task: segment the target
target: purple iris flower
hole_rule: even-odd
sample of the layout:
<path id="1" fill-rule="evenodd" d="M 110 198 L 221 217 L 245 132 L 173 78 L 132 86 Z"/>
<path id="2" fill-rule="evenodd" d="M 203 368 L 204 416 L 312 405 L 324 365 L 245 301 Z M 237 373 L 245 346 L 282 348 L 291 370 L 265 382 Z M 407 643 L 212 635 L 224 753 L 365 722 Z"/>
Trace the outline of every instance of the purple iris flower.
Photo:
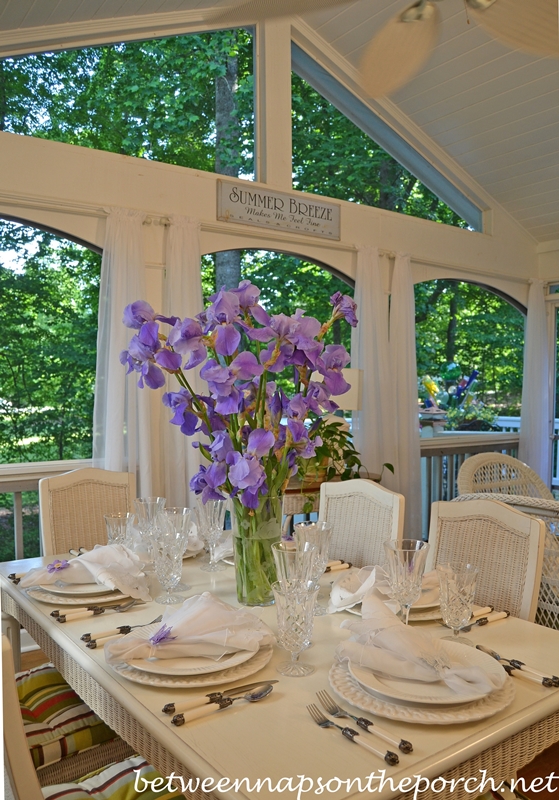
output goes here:
<path id="1" fill-rule="evenodd" d="M 209 359 L 200 371 L 200 377 L 207 382 L 211 393 L 217 396 L 226 396 L 230 394 L 232 390 L 235 381 L 235 377 L 231 370 L 226 366 L 222 366 L 214 359 Z"/>
<path id="2" fill-rule="evenodd" d="M 271 345 L 268 349 L 261 352 L 260 357 L 267 370 L 273 373 L 277 373 L 283 371 L 287 366 L 291 364 L 291 360 L 293 355 L 294 349 L 293 345 L 286 343 L 281 345 L 277 354 L 275 352 L 275 346 Z"/>
<path id="3" fill-rule="evenodd" d="M 137 329 L 141 329 L 145 322 L 152 322 L 155 318 L 155 313 L 150 304 L 143 300 L 139 300 L 126 306 L 123 315 L 123 322 L 126 327 Z"/>
<path id="4" fill-rule="evenodd" d="M 293 331 L 288 337 L 290 342 L 296 347 L 293 362 L 301 366 L 310 364 L 314 368 L 318 357 L 324 348 L 324 343 L 315 340 L 321 330 L 321 325 L 319 321 L 312 317 L 305 317 L 303 311 L 299 309 L 295 312 L 292 318 L 297 321 L 297 325 Z"/>
<path id="5" fill-rule="evenodd" d="M 238 388 L 233 385 L 229 394 L 224 396 L 218 395 L 216 398 L 215 410 L 217 414 L 227 415 L 236 414 L 239 412 L 241 401 L 241 394 Z"/>
<path id="6" fill-rule="evenodd" d="M 70 566 L 69 561 L 64 559 L 62 560 L 56 560 L 50 564 L 47 565 L 47 570 L 49 574 L 57 572 L 66 568 Z"/>
<path id="7" fill-rule="evenodd" d="M 315 454 L 315 447 L 323 443 L 319 437 L 315 437 L 314 441 L 309 438 L 308 430 L 302 421 L 296 420 L 289 420 L 287 425 L 291 440 L 291 445 L 300 457 L 305 458 L 312 458 Z"/>
<path id="8" fill-rule="evenodd" d="M 297 393 L 290 401 L 287 408 L 287 414 L 289 418 L 298 419 L 304 419 L 309 411 L 308 403 L 301 393 Z"/>
<path id="9" fill-rule="evenodd" d="M 225 461 L 228 453 L 233 452 L 234 448 L 229 433 L 221 431 L 216 434 L 214 441 L 208 448 L 212 455 L 212 458 L 219 462 Z"/>
<path id="10" fill-rule="evenodd" d="M 307 395 L 306 399 L 308 403 L 309 410 L 318 415 L 325 411 L 328 413 L 332 413 L 340 407 L 330 399 L 330 393 L 323 382 L 310 381 L 307 390 Z"/>
<path id="11" fill-rule="evenodd" d="M 196 320 L 185 318 L 181 323 L 179 319 L 170 332 L 168 337 L 167 344 L 172 347 L 178 353 L 190 356 L 184 367 L 186 369 L 191 369 L 204 361 L 207 356 L 207 349 L 203 342 L 204 334 L 201 324 Z"/>
<path id="12" fill-rule="evenodd" d="M 346 295 L 342 295 L 341 292 L 337 292 L 331 296 L 330 301 L 334 307 L 333 310 L 333 317 L 337 319 L 344 318 L 353 328 L 358 324 L 356 314 L 357 305 L 352 298 Z"/>
<path id="13" fill-rule="evenodd" d="M 249 489 L 253 492 L 261 487 L 264 482 L 266 477 L 265 472 L 260 462 L 257 457 L 247 453 L 243 455 L 237 452 L 232 452 L 227 457 L 227 462 L 229 466 L 229 479 L 234 486 L 242 490 Z"/>
<path id="14" fill-rule="evenodd" d="M 168 626 L 163 624 L 161 628 L 156 631 L 149 639 L 150 643 L 155 646 L 161 644 L 165 642 L 176 640 L 178 638 L 175 636 L 171 636 L 172 626 Z"/>
<path id="15" fill-rule="evenodd" d="M 194 475 L 190 482 L 190 487 L 197 495 L 201 494 L 203 503 L 213 499 L 218 500 L 225 499 L 223 495 L 217 489 L 226 481 L 226 469 L 224 464 L 213 464 L 208 468 L 201 466 L 199 472 Z"/>
<path id="16" fill-rule="evenodd" d="M 228 292 L 223 288 L 213 297 L 213 301 L 206 311 L 206 317 L 209 325 L 216 328 L 214 348 L 219 355 L 228 356 L 233 355 L 239 345 L 241 337 L 240 333 L 232 323 L 239 321 L 239 298 L 232 292 Z"/>
<path id="17" fill-rule="evenodd" d="M 247 453 L 259 457 L 265 456 L 273 446 L 275 442 L 275 438 L 272 431 L 257 428 L 250 433 L 248 437 L 247 448 Z"/>
<path id="18" fill-rule="evenodd" d="M 179 425 L 182 433 L 189 436 L 196 432 L 199 421 L 198 417 L 193 409 L 192 400 L 192 396 L 189 391 L 183 388 L 178 392 L 172 392 L 164 393 L 162 400 L 164 405 L 170 408 L 175 412 L 169 423 Z"/>
<path id="19" fill-rule="evenodd" d="M 165 383 L 165 378 L 163 372 L 153 362 L 147 361 L 142 365 L 140 370 L 141 374 L 137 384 L 139 388 L 144 388 L 144 383 L 149 387 L 147 388 L 156 389 L 161 388 Z"/>
<path id="20" fill-rule="evenodd" d="M 244 310 L 247 310 L 258 304 L 261 290 L 250 282 L 250 280 L 242 280 L 237 288 L 231 289 L 229 292 L 237 296 L 240 308 Z"/>
<path id="21" fill-rule="evenodd" d="M 333 395 L 339 395 L 345 393 L 351 388 L 343 376 L 342 370 L 351 360 L 349 355 L 342 345 L 327 345 L 322 356 L 318 358 L 317 363 L 318 370 L 324 377 L 324 383 L 329 392 Z"/>

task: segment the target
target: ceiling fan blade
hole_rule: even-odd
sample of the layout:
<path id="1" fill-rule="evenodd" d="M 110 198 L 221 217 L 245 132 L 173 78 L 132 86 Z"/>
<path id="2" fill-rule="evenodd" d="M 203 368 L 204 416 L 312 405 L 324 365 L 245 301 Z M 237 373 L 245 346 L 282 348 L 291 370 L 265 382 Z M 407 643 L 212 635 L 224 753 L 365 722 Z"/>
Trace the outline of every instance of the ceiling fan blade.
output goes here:
<path id="1" fill-rule="evenodd" d="M 363 86 L 371 97 L 376 97 L 389 94 L 408 82 L 420 69 L 430 55 L 437 41 L 440 21 L 439 11 L 433 3 L 426 3 L 426 14 L 419 20 L 403 22 L 401 13 L 388 22 L 368 45 L 360 64 Z M 408 11 L 414 10 L 413 5 Z"/>
<path id="2" fill-rule="evenodd" d="M 252 23 L 266 19 L 304 14 L 353 2 L 353 0 L 244 0 L 244 2 L 226 6 L 210 14 L 206 18 L 208 22 L 228 24 Z"/>
<path id="3" fill-rule="evenodd" d="M 518 49 L 544 56 L 559 57 L 559 41 L 558 0 L 497 0 L 488 9 L 476 9 L 469 4 L 472 17 L 494 37 Z"/>

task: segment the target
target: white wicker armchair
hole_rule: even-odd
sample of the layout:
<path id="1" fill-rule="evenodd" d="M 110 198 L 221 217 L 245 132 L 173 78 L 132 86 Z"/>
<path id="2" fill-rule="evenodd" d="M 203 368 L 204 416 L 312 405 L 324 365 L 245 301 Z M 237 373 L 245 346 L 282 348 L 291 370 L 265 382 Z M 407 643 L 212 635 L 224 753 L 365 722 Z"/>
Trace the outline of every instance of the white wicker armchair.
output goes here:
<path id="1" fill-rule="evenodd" d="M 476 591 L 476 602 L 482 605 L 493 605 L 498 611 L 507 610 L 513 615 L 531 621 L 535 618 L 544 552 L 545 526 L 541 520 L 525 514 L 494 499 L 478 499 L 465 502 L 437 502 L 432 505 L 429 538 L 430 547 L 426 569 L 432 569 L 439 563 L 458 561 L 471 563 L 480 568 Z"/>
<path id="2" fill-rule="evenodd" d="M 488 452 L 474 455 L 466 459 L 460 469 L 457 480 L 458 491 L 459 495 L 474 493 L 493 493 L 541 498 L 553 500 L 553 495 L 535 471 L 519 460 L 501 453 Z"/>
<path id="3" fill-rule="evenodd" d="M 476 499 L 487 499 L 498 500 L 523 512 L 542 519 L 546 526 L 546 531 L 543 564 L 536 616 L 536 623 L 559 630 L 559 501 L 517 495 L 493 494 L 478 494 L 460 495 L 452 502 L 458 502 Z"/>
<path id="4" fill-rule="evenodd" d="M 328 482 L 321 484 L 320 497 L 319 519 L 331 523 L 333 528 L 330 558 L 335 559 L 341 558 L 359 567 L 384 563 L 383 541 L 390 539 L 403 539 L 403 533 L 405 500 L 403 496 L 385 489 L 375 482 L 363 479 L 356 479 L 343 482 Z"/>
<path id="5" fill-rule="evenodd" d="M 84 547 L 90 549 L 96 544 L 107 544 L 107 537 L 104 514 L 113 513 L 124 513 L 132 511 L 132 504 L 135 497 L 135 475 L 128 473 L 122 473 L 90 468 L 72 471 L 56 477 L 42 479 L 39 484 L 40 521 L 41 527 L 41 550 L 44 555 L 63 554 L 74 548 Z"/>

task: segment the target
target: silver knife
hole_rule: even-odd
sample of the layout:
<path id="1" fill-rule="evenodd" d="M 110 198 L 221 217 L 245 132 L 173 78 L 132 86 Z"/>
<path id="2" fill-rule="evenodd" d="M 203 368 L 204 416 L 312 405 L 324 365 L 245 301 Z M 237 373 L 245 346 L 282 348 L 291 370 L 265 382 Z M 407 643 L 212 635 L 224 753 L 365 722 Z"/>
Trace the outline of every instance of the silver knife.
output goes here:
<path id="1" fill-rule="evenodd" d="M 216 704 L 224 697 L 233 697 L 240 694 L 243 694 L 252 689 L 267 684 L 276 684 L 279 680 L 271 680 L 263 679 L 259 681 L 220 692 L 213 692 L 201 697 L 194 698 L 176 703 L 168 703 L 163 707 L 162 712 L 169 715 L 210 704 Z"/>

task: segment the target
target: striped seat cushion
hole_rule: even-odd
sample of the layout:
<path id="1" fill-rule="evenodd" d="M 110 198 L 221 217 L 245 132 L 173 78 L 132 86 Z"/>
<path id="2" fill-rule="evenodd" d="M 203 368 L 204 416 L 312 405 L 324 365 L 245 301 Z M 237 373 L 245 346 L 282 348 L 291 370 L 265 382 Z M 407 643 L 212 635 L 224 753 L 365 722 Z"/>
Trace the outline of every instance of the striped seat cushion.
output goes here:
<path id="1" fill-rule="evenodd" d="M 113 739 L 117 736 L 81 699 L 66 682 L 52 664 L 46 664 L 16 675 L 16 683 L 25 732 L 35 768 L 39 768 L 58 761 L 62 758 Z"/>
<path id="2" fill-rule="evenodd" d="M 169 790 L 167 786 L 169 782 L 168 778 L 164 778 L 140 755 L 118 763 L 86 777 L 75 783 L 43 787 L 42 791 L 45 800 L 137 800 L 170 800 L 170 798 L 186 798 L 179 790 Z M 152 782 L 159 781 L 152 789 Z"/>

